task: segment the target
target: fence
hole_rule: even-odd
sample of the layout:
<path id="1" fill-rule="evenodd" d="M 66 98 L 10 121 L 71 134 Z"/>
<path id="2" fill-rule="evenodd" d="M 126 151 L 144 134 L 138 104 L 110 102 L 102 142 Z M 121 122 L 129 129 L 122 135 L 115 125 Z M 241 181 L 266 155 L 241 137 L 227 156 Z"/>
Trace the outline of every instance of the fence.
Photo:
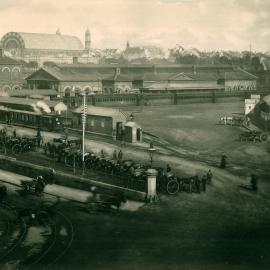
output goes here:
<path id="1" fill-rule="evenodd" d="M 130 106 L 153 105 L 173 105 L 189 103 L 209 103 L 239 101 L 244 99 L 250 97 L 250 95 L 255 93 L 264 96 L 270 94 L 270 90 L 266 91 L 240 91 L 236 92 L 216 91 L 206 91 L 175 93 L 159 93 L 129 94 L 93 95 L 87 96 L 87 103 L 93 105 L 100 106 L 119 107 Z M 82 97 L 78 96 L 74 97 L 71 96 L 67 97 L 63 97 L 63 101 L 71 108 L 79 107 L 82 103 Z"/>

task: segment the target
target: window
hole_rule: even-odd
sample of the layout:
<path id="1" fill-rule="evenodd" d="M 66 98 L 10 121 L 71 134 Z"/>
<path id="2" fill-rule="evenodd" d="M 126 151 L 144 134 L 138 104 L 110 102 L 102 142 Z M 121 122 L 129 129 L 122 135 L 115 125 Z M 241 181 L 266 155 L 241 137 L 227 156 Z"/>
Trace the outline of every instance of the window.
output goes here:
<path id="1" fill-rule="evenodd" d="M 90 121 L 90 126 L 92 126 L 93 128 L 94 124 L 94 120 L 92 118 Z"/>
<path id="2" fill-rule="evenodd" d="M 101 123 L 101 127 L 104 128 L 105 126 L 105 124 L 103 120 Z"/>

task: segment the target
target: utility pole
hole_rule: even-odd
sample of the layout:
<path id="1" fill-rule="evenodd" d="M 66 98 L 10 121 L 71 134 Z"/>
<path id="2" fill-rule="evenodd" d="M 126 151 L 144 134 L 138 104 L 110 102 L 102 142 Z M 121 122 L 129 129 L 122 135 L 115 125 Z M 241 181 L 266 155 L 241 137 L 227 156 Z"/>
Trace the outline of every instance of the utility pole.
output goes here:
<path id="1" fill-rule="evenodd" d="M 82 113 L 82 173 L 84 176 L 85 170 L 85 159 L 84 161 L 85 153 L 85 133 L 86 117 L 87 111 L 86 96 L 85 92 L 83 92 Z"/>

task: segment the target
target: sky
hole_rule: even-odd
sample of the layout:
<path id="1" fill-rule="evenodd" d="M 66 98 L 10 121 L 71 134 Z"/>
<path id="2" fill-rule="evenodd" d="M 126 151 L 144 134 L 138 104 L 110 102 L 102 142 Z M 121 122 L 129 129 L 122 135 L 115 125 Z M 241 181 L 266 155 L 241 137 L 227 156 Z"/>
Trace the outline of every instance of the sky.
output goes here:
<path id="1" fill-rule="evenodd" d="M 186 48 L 197 48 L 201 50 L 249 50 L 251 44 L 252 51 L 270 51 L 270 0 L 0 0 L 0 38 L 9 31 L 22 32 L 45 33 L 55 33 L 59 27 L 61 34 L 76 35 L 84 42 L 84 32 L 88 26 L 92 36 L 92 48 L 124 48 L 128 39 L 132 46 L 153 45 L 165 48 L 170 48 L 178 44 Z"/>

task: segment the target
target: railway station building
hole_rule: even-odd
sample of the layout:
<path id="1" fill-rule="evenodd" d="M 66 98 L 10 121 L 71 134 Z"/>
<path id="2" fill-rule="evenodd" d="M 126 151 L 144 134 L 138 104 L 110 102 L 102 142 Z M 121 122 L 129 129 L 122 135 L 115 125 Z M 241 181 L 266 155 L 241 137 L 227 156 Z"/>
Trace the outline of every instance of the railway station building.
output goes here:
<path id="1" fill-rule="evenodd" d="M 72 65 L 59 65 L 49 68 L 42 68 L 25 78 L 30 89 L 53 89 L 58 91 L 60 96 L 75 96 L 84 91 L 87 95 L 98 94 L 131 93 L 150 92 L 154 93 L 163 92 L 200 91 L 210 90 L 231 91 L 239 91 L 256 90 L 256 83 L 257 77 L 241 69 L 234 70 L 232 66 L 222 65 L 205 66 L 201 65 L 196 66 L 192 65 L 118 65 L 98 65 L 76 64 Z"/>
<path id="2" fill-rule="evenodd" d="M 87 114 L 86 119 L 86 133 L 99 135 L 116 139 L 121 140 L 123 139 L 123 134 L 124 126 L 128 119 L 128 115 L 124 112 L 122 110 L 118 109 L 103 107 L 92 106 L 88 106 L 86 114 Z M 82 127 L 82 106 L 73 111 L 73 128 L 81 131 Z"/>

